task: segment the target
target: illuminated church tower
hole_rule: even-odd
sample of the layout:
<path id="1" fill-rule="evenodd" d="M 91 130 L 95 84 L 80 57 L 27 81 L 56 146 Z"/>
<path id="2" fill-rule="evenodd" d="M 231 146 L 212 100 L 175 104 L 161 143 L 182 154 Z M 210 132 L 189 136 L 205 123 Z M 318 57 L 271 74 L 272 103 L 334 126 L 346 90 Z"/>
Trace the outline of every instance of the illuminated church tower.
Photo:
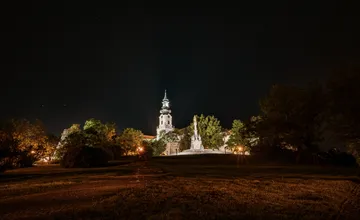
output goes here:
<path id="1" fill-rule="evenodd" d="M 162 102 L 162 107 L 160 111 L 159 121 L 159 125 L 157 128 L 157 140 L 160 139 L 161 135 L 168 132 L 173 131 L 174 128 L 172 124 L 172 119 L 169 100 L 168 101 L 166 91 L 165 89 L 165 94 L 163 99 Z"/>

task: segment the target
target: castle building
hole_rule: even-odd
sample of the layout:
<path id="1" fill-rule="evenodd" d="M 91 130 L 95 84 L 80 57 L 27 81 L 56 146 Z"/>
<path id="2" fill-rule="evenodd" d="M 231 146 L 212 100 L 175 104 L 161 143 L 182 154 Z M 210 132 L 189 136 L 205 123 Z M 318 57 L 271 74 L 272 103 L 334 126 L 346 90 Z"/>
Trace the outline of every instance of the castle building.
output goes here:
<path id="1" fill-rule="evenodd" d="M 160 111 L 159 121 L 159 125 L 157 128 L 156 133 L 157 131 L 156 139 L 158 140 L 160 139 L 162 135 L 174 130 L 174 126 L 172 124 L 172 119 L 170 107 L 170 103 L 167 97 L 167 94 L 165 89 L 165 94 L 163 99 L 162 102 L 162 107 Z"/>

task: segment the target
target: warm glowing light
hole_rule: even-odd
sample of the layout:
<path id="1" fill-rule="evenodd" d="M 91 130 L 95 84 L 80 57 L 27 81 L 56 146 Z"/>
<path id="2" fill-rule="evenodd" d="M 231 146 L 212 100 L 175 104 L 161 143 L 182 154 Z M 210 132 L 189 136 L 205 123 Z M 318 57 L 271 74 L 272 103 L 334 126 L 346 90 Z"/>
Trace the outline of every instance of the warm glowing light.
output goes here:
<path id="1" fill-rule="evenodd" d="M 142 152 L 144 150 L 143 147 L 139 147 L 138 150 L 138 151 Z"/>
<path id="2" fill-rule="evenodd" d="M 31 151 L 32 154 L 35 154 L 35 151 Z"/>
<path id="3" fill-rule="evenodd" d="M 239 147 L 238 150 L 241 151 L 244 149 L 241 147 Z"/>
<path id="4" fill-rule="evenodd" d="M 45 158 L 41 158 L 43 159 L 40 159 L 40 161 L 45 162 L 49 162 L 49 159 Z"/>

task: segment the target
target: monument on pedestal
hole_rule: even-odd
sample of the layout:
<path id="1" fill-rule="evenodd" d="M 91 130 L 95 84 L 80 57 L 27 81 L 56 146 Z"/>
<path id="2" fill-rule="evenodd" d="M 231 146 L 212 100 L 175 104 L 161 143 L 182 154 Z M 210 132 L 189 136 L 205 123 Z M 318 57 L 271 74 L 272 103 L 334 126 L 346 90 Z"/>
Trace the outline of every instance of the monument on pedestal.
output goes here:
<path id="1" fill-rule="evenodd" d="M 197 126 L 197 122 L 196 117 L 195 115 L 193 119 L 194 123 L 194 133 L 192 137 L 191 138 L 191 146 L 190 150 L 195 151 L 204 151 L 204 148 L 202 144 L 201 137 L 198 133 Z"/>
<path id="2" fill-rule="evenodd" d="M 193 119 L 194 123 L 194 133 L 192 137 L 191 138 L 191 144 L 190 149 L 185 150 L 177 154 L 178 155 L 186 155 L 205 154 L 229 154 L 232 152 L 226 152 L 221 150 L 215 149 L 205 149 L 202 143 L 202 140 L 200 134 L 198 133 L 197 120 L 195 115 Z"/>

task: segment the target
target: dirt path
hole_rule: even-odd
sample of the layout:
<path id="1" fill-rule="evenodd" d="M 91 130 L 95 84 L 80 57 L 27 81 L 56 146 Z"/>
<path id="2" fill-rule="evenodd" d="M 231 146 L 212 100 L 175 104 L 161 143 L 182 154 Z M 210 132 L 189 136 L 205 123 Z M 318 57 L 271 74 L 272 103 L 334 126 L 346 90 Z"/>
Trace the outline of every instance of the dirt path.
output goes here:
<path id="1" fill-rule="evenodd" d="M 71 185 L 53 188 L 41 192 L 28 194 L 29 195 L 19 195 L 2 199 L 0 197 L 0 219 L 27 219 L 46 218 L 48 215 L 69 210 L 78 210 L 92 206 L 101 201 L 105 197 L 109 197 L 116 194 L 121 189 L 141 186 L 154 176 L 155 171 L 145 166 L 145 163 L 138 163 L 135 174 L 124 176 L 113 176 L 104 180 L 97 180 L 95 181 L 89 180 Z"/>

